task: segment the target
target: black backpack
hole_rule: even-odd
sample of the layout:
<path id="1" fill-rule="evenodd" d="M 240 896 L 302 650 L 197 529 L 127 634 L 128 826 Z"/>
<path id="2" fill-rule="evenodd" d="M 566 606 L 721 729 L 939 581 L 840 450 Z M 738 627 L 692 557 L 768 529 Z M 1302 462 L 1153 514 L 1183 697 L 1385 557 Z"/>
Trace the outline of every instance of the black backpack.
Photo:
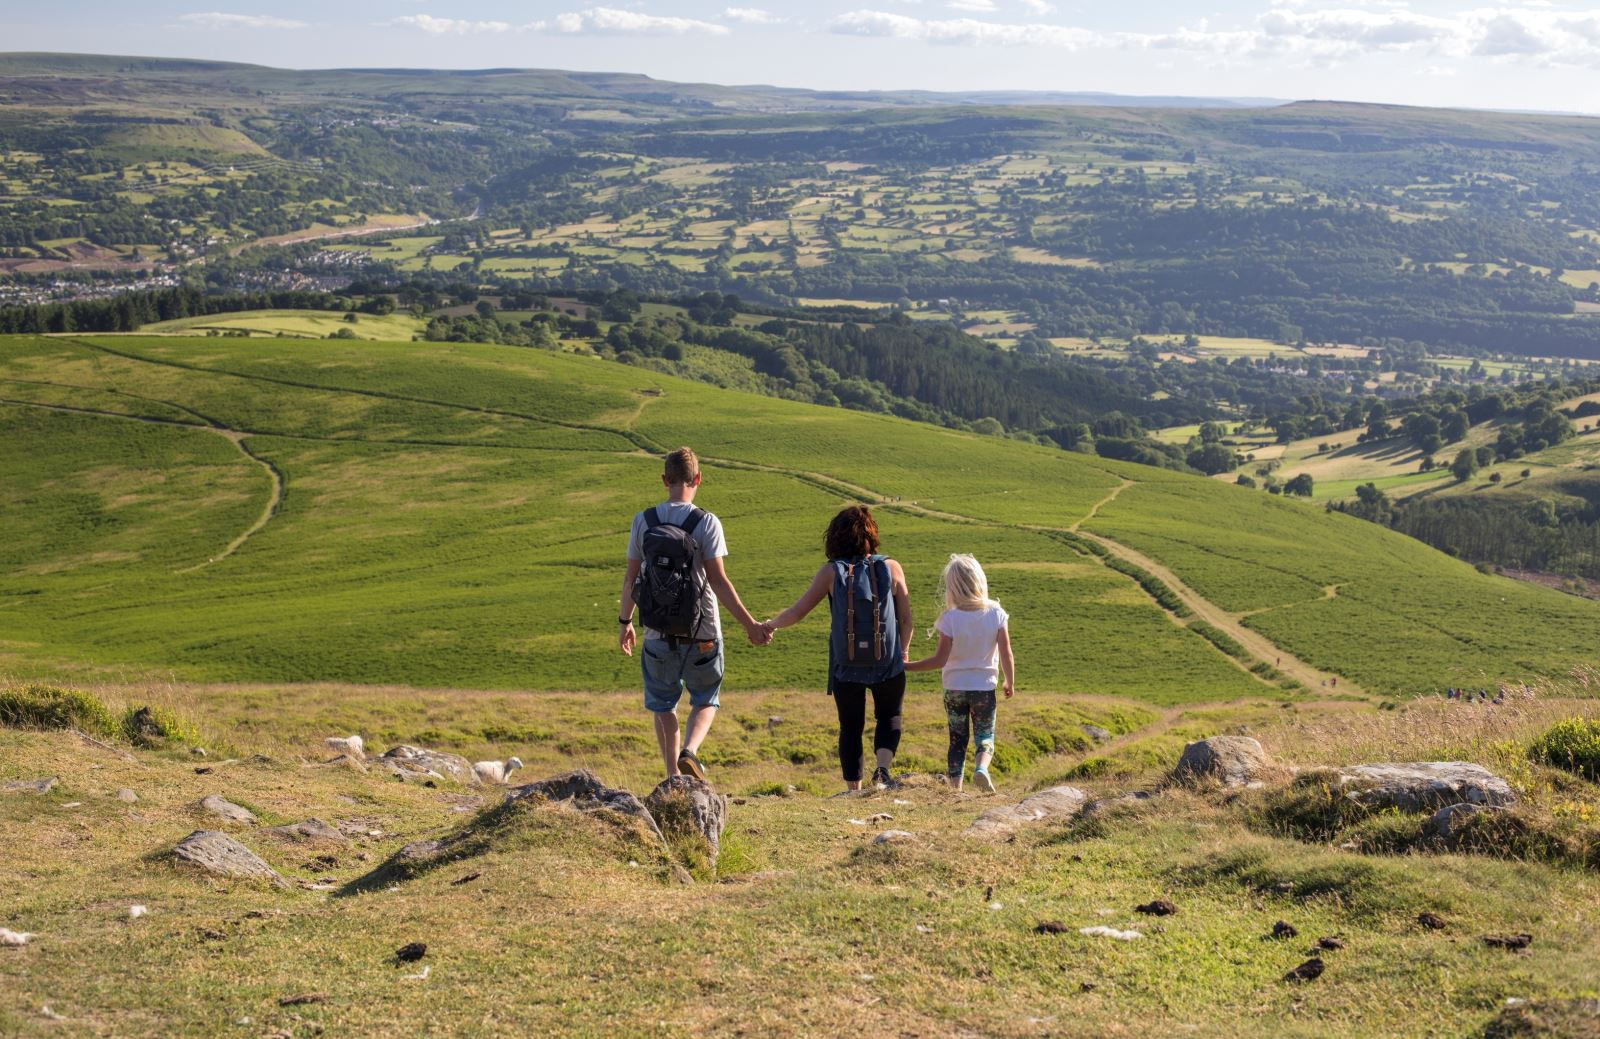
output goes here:
<path id="1" fill-rule="evenodd" d="M 703 510 L 692 508 L 683 522 L 664 523 L 655 507 L 644 512 L 645 526 L 641 541 L 641 565 L 634 592 L 642 624 L 664 635 L 693 638 L 699 634 L 705 578 L 703 567 L 695 565 L 700 546 L 694 535 L 705 515 Z"/>

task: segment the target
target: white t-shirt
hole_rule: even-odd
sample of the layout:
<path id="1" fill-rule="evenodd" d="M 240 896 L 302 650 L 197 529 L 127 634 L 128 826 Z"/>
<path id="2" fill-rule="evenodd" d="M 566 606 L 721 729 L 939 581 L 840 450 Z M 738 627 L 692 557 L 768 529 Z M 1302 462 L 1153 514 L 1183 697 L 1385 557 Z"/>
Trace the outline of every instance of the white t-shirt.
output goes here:
<path id="1" fill-rule="evenodd" d="M 952 639 L 952 649 L 942 672 L 943 686 L 949 690 L 980 691 L 997 689 L 998 680 L 998 633 L 1007 626 L 1008 615 L 999 605 L 978 610 L 948 609 L 939 618 L 935 625 L 937 632 Z"/>
<path id="2" fill-rule="evenodd" d="M 703 570 L 705 560 L 724 557 L 728 554 L 720 521 L 714 514 L 707 511 L 693 535 L 699 547 L 695 562 L 697 567 Z M 707 582 L 702 590 L 701 617 L 710 621 L 702 620 L 701 629 L 694 634 L 703 640 L 721 639 L 720 613 L 714 591 Z M 629 562 L 642 561 L 642 537 L 647 528 L 646 512 L 639 512 L 633 519 L 627 551 L 627 558 Z M 692 503 L 667 501 L 655 507 L 662 523 L 679 523 L 685 521 L 693 507 Z M 660 633 L 646 627 L 643 633 L 645 638 L 661 638 Z"/>

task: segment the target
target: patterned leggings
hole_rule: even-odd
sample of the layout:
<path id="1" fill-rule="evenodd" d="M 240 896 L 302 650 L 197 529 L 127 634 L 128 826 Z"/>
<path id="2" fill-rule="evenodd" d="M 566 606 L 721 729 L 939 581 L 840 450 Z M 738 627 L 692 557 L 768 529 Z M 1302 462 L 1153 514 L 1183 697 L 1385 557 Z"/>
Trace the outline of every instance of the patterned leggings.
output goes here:
<path id="1" fill-rule="evenodd" d="M 949 743 L 947 759 L 948 775 L 954 777 L 962 775 L 971 728 L 976 728 L 975 739 L 978 754 L 993 753 L 996 712 L 996 691 L 991 689 L 982 691 L 947 690 L 943 693 L 949 731 Z"/>

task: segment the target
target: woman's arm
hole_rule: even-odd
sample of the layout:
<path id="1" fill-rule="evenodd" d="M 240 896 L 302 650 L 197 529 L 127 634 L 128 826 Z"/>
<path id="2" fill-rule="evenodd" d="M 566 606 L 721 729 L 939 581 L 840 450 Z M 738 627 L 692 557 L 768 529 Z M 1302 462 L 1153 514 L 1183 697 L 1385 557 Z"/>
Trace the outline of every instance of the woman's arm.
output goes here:
<path id="1" fill-rule="evenodd" d="M 791 626 L 803 619 L 822 601 L 829 595 L 833 581 L 833 572 L 831 564 L 824 564 L 818 571 L 808 588 L 795 603 L 764 624 L 770 630 Z"/>
<path id="2" fill-rule="evenodd" d="M 905 660 L 909 660 L 909 649 L 914 630 L 912 611 L 908 588 L 903 569 L 897 561 L 890 559 L 888 564 L 893 584 L 893 592 L 899 631 L 899 640 Z"/>
<path id="3" fill-rule="evenodd" d="M 997 638 L 1000 665 L 1004 680 L 1004 696 L 1008 699 L 1013 696 L 1015 685 L 1015 674 L 1014 659 L 1009 637 L 1008 627 L 1002 626 L 999 630 Z"/>
<path id="4" fill-rule="evenodd" d="M 953 640 L 948 636 L 941 633 L 935 653 L 931 656 L 914 661 L 908 661 L 905 665 L 905 671 L 913 671 L 936 670 L 942 668 L 948 660 L 953 647 Z"/>

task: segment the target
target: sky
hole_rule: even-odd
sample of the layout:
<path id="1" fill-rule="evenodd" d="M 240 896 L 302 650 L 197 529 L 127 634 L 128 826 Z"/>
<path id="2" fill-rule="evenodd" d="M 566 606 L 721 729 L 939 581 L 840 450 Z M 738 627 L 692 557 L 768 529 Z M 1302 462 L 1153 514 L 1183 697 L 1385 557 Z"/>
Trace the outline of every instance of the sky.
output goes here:
<path id="1" fill-rule="evenodd" d="M 0 0 L 0 48 L 221 59 L 292 68 L 375 67 L 483 68 L 515 67 L 634 72 L 669 80 L 834 89 L 1028 90 L 1111 92 L 1125 94 L 1333 99 L 1438 106 L 1600 112 L 1600 0 L 1525 0 L 1502 7 L 1401 0 L 1222 0 L 1195 2 L 1090 3 L 1073 0 L 808 0 L 599 0 L 416 0 L 115 0 Z"/>

